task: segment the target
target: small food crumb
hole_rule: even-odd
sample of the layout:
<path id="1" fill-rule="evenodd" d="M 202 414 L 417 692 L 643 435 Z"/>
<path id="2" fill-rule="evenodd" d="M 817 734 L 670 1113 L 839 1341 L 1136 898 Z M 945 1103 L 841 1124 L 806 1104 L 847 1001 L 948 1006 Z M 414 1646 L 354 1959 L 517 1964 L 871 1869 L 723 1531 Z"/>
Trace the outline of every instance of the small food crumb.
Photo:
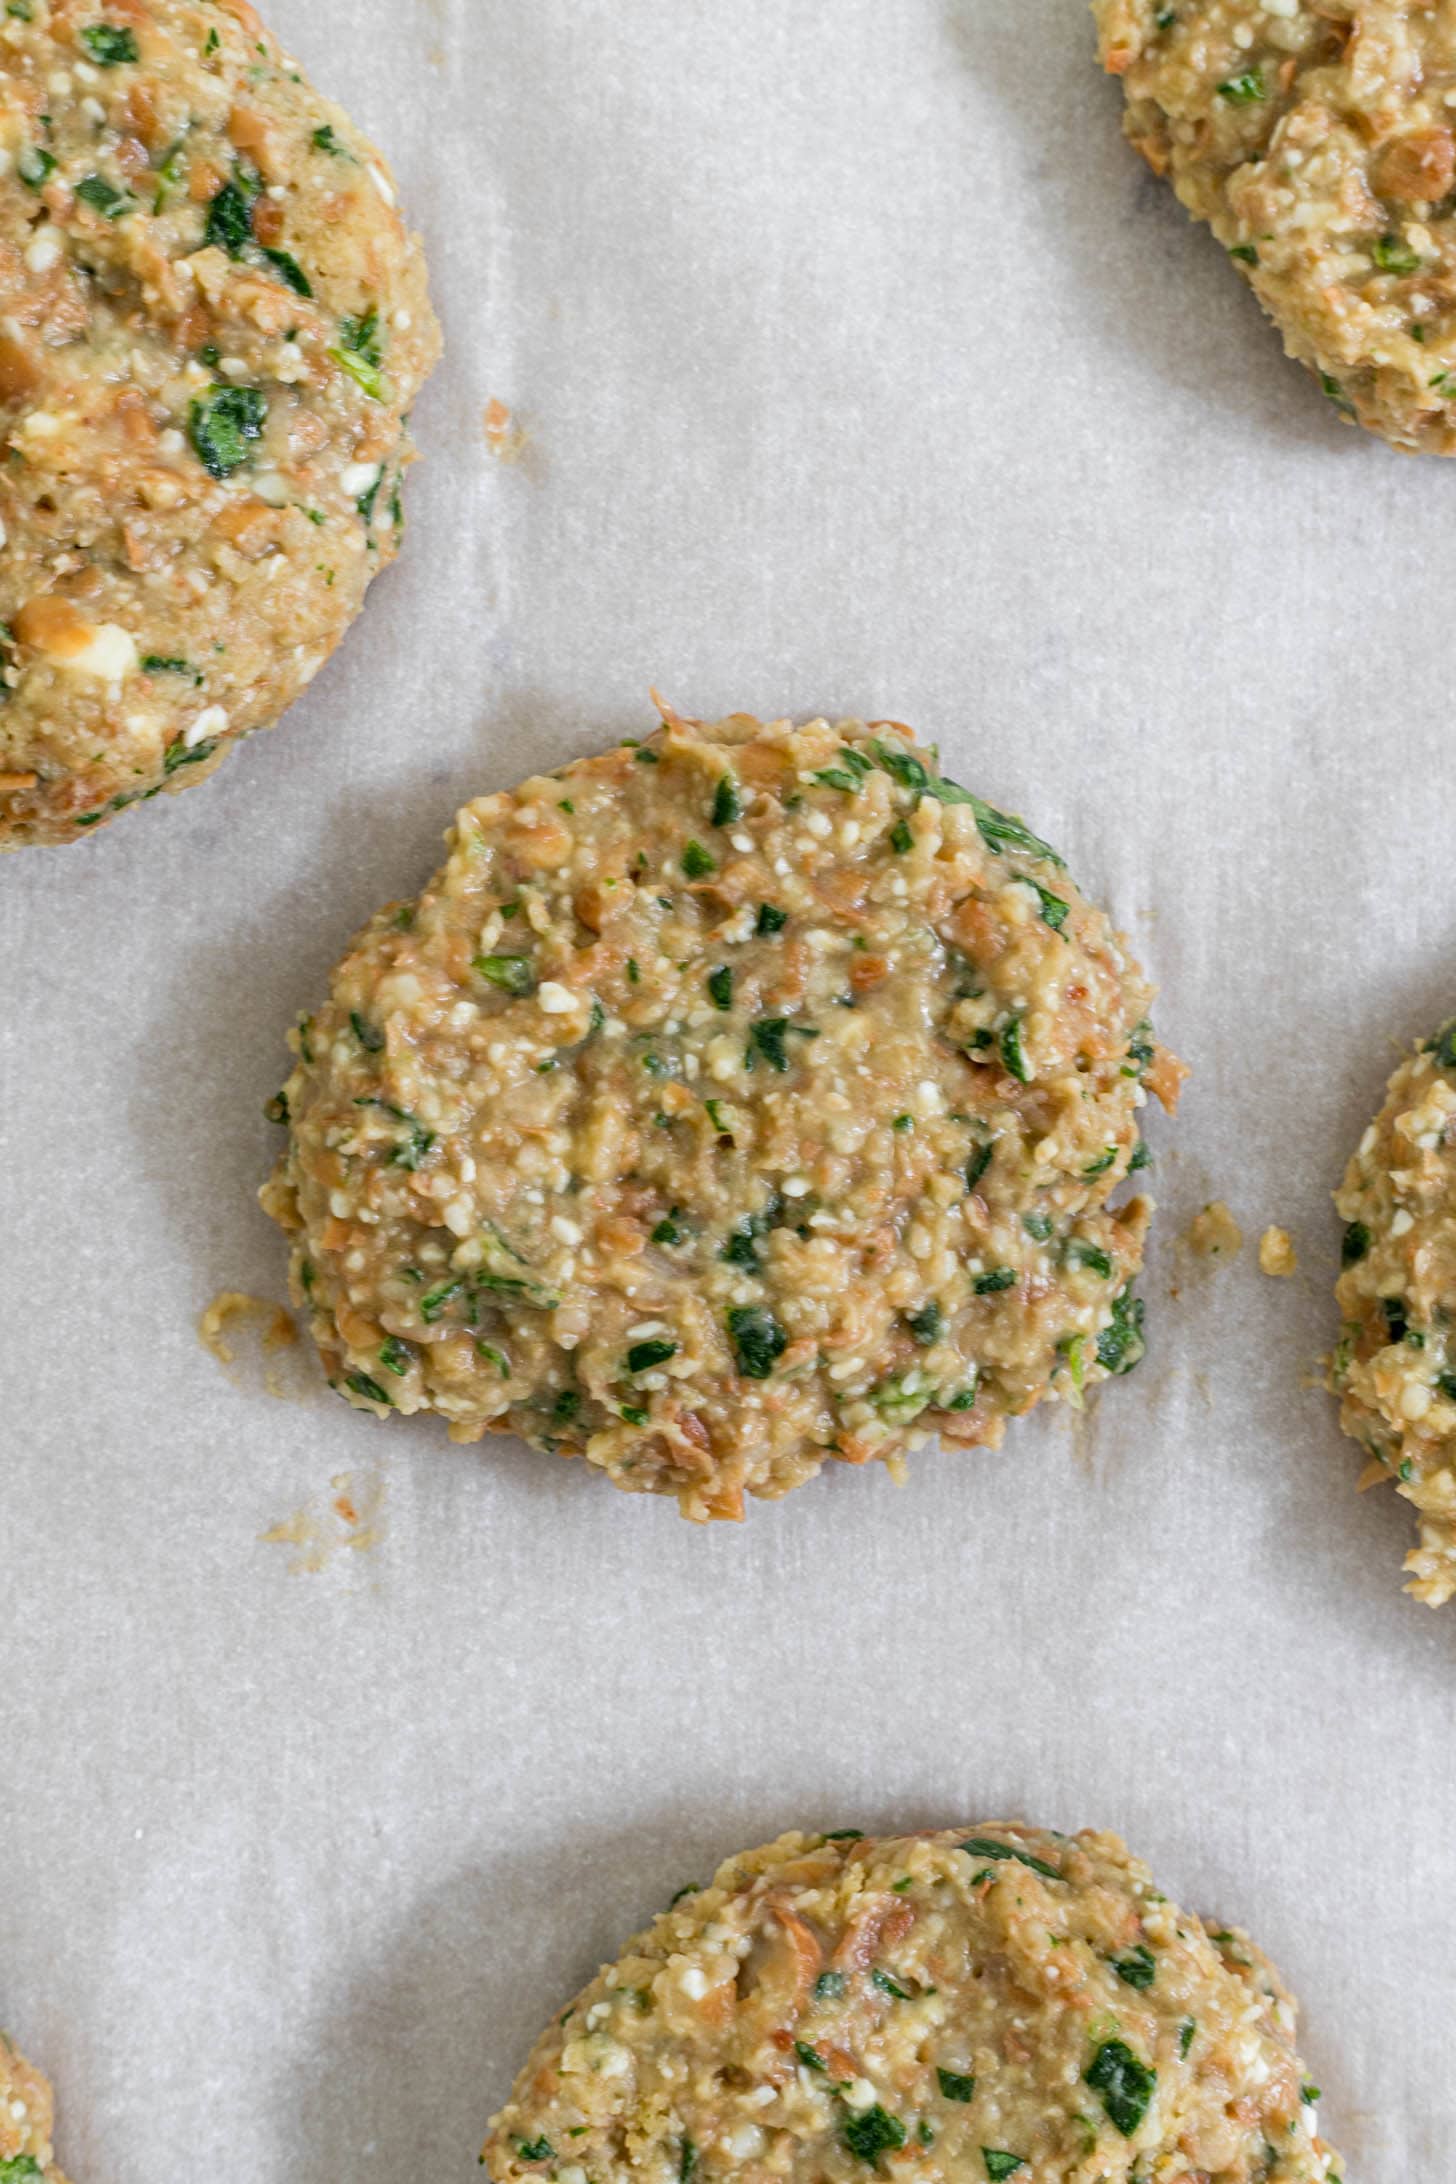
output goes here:
<path id="1" fill-rule="evenodd" d="M 515 422 L 512 409 L 494 396 L 486 405 L 484 416 L 484 430 L 487 447 L 492 455 L 504 463 L 513 464 L 519 461 L 527 446 L 528 436 L 524 428 Z"/>
<path id="2" fill-rule="evenodd" d="M 222 1292 L 206 1307 L 199 1321 L 199 1337 L 204 1347 L 225 1367 L 235 1363 L 236 1354 L 227 1338 L 227 1330 L 234 1323 L 258 1319 L 262 1324 L 261 1340 L 263 1350 L 269 1354 L 297 1343 L 297 1329 L 288 1311 L 270 1301 L 240 1292 Z"/>
<path id="3" fill-rule="evenodd" d="M 1243 1240 L 1242 1232 L 1226 1204 L 1221 1201 L 1213 1201 L 1205 1206 L 1191 1223 L 1187 1235 L 1187 1243 L 1199 1255 L 1210 1258 L 1231 1258 L 1240 1250 Z"/>
<path id="4" fill-rule="evenodd" d="M 1297 1256 L 1293 1240 L 1287 1230 L 1272 1225 L 1263 1232 L 1259 1247 L 1259 1267 L 1265 1275 L 1276 1278 L 1292 1276 L 1297 1266 Z"/>
<path id="5" fill-rule="evenodd" d="M 382 1513 L 385 1486 L 381 1475 L 372 1475 L 359 1482 L 354 1473 L 344 1472 L 332 1477 L 329 1493 L 318 1502 L 308 1504 L 260 1535 L 261 1543 L 286 1545 L 296 1550 L 289 1566 L 290 1574 L 317 1574 L 325 1569 L 343 1551 L 367 1552 L 380 1544 L 384 1536 Z"/>

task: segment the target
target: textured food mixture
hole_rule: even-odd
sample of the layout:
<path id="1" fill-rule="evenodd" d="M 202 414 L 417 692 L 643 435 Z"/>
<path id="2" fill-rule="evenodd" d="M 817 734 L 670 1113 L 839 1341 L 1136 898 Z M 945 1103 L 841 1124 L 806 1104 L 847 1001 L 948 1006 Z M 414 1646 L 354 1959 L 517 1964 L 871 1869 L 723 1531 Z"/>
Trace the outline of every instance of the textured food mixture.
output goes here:
<path id="1" fill-rule="evenodd" d="M 622 1488 L 675 1495 L 690 1518 L 739 1517 L 744 1495 L 779 1496 L 835 1459 L 895 1461 L 931 1429 L 955 1443 L 997 1445 L 1005 1422 L 1050 1394 L 1071 1402 L 1142 1355 L 1142 1308 L 1133 1296 L 1150 1204 L 1115 1192 L 1146 1159 L 1138 1127 L 1148 1088 L 1171 1107 L 1183 1074 L 1147 1026 L 1150 991 L 1107 923 L 1028 827 L 940 777 L 934 756 L 895 724 L 692 723 L 670 715 L 659 734 L 471 804 L 457 816 L 447 863 L 416 904 L 381 911 L 339 966 L 327 1004 L 294 1034 L 298 1063 L 276 1110 L 292 1133 L 264 1203 L 294 1235 L 293 1284 L 336 1387 L 376 1414 L 436 1410 L 463 1441 L 495 1428 L 600 1466 Z"/>
<path id="2" fill-rule="evenodd" d="M 420 250 L 403 225 L 383 159 L 338 109 L 313 91 L 244 0 L 23 0 L 0 11 L 0 611 L 0 848 L 75 840 L 142 798 L 193 783 L 246 733 L 272 723 L 324 664 L 400 539 L 400 477 L 412 454 L 406 415 L 439 350 Z"/>
<path id="3" fill-rule="evenodd" d="M 1294 2051 L 1295 2007 L 1269 1963 L 1241 1932 L 1206 1926 L 1170 1903 L 1116 1838 L 989 1823 L 974 1829 L 875 1839 L 795 1834 L 724 1864 L 708 1890 L 686 1892 L 542 2034 L 481 2157 L 496 2184 L 712 2184 L 866 2184 L 873 2176 L 972 2184 L 1015 2177 L 1029 2184 L 1334 2184 L 1341 2164 L 1316 2134 L 1316 2096 Z"/>
<path id="4" fill-rule="evenodd" d="M 1413 1053 L 1391 1078 L 1383 1108 L 1360 1142 L 1334 1201 L 1345 1226 L 1337 1296 L 1344 1327 L 1332 1361 L 1331 1385 L 1341 1399 L 1340 1424 L 1368 1451 L 1419 1513 L 1419 1547 L 1407 1556 L 1408 1592 L 1435 1607 L 1456 1593 L 1456 1024 L 1455 1019 Z"/>
<path id="5" fill-rule="evenodd" d="M 0 2032 L 0 2184 L 25 2184 L 25 2180 L 43 2179 L 45 2184 L 66 2184 L 66 2178 L 55 2164 L 52 2142 L 54 2104 L 50 2086 L 40 2073 L 20 2055 L 4 2034 Z"/>
<path id="6" fill-rule="evenodd" d="M 1456 453 L 1456 6 L 1449 0 L 1094 0 L 1104 65 L 1123 78 L 1128 97 L 1127 134 L 1156 171 L 1169 177 L 1186 208 L 1211 228 L 1282 333 L 1287 351 L 1311 370 L 1338 411 L 1405 449 Z"/>

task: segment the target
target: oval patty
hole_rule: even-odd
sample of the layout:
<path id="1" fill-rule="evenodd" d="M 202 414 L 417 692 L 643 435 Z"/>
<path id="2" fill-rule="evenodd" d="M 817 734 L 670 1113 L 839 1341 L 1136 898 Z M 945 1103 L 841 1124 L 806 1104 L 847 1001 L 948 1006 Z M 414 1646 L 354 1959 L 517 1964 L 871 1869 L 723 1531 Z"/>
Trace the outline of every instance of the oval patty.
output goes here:
<path id="1" fill-rule="evenodd" d="M 940 776 L 934 756 L 895 723 L 695 723 L 669 715 L 661 733 L 469 805 L 457 817 L 447 863 L 416 904 L 381 912 L 339 967 L 327 1003 L 295 1035 L 299 1061 L 279 1105 L 292 1134 L 264 1203 L 294 1235 L 293 1279 L 335 1386 L 375 1414 L 435 1410 L 463 1441 L 501 1430 L 600 1467 L 621 1488 L 674 1495 L 690 1518 L 741 1516 L 745 1494 L 778 1497 L 833 1460 L 895 1464 L 933 1429 L 956 1444 L 997 1445 L 1006 1419 L 1130 1369 L 1143 1352 L 1136 1277 L 1150 1204 L 1119 1189 L 1145 1159 L 1138 1120 L 1149 1089 L 1171 1106 L 1182 1074 L 1147 1028 L 1150 991 L 1101 912 L 1084 901 L 1056 854 L 1024 825 Z"/>
<path id="2" fill-rule="evenodd" d="M 419 246 L 404 227 L 384 159 L 335 106 L 317 95 L 243 0 L 27 0 L 0 20 L 0 437 L 0 525 L 0 848 L 76 840 L 145 797 L 191 785 L 250 731 L 272 723 L 321 668 L 399 543 L 401 474 L 412 455 L 405 419 L 440 346 Z"/>

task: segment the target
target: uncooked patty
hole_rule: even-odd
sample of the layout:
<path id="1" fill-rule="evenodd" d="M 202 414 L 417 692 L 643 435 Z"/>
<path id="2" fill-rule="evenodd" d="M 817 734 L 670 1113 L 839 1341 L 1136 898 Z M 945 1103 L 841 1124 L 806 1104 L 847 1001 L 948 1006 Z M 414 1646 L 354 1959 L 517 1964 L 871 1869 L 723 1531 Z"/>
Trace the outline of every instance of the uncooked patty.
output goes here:
<path id="1" fill-rule="evenodd" d="M 1128 98 L 1127 134 L 1195 216 L 1209 224 L 1282 333 L 1287 351 L 1314 373 L 1337 410 L 1404 449 L 1450 454 L 1456 446 L 1456 9 L 1444 0 L 1093 0 L 1105 67 L 1123 78 Z"/>
<path id="2" fill-rule="evenodd" d="M 972 2184 L 1019 2175 L 1028 2184 L 1194 2184 L 1312 2184 L 1341 2175 L 1337 2156 L 1316 2136 L 1314 2094 L 1294 2049 L 1295 2007 L 1269 1963 L 1239 1930 L 1209 1929 L 1168 1901 L 1113 1835 L 1075 1836 L 991 1822 L 975 1828 L 878 1839 L 795 1834 L 724 1864 L 707 1890 L 686 1893 L 542 2034 L 481 2157 L 496 2184 L 770 2184 L 864 2184 L 874 2176 Z"/>
<path id="3" fill-rule="evenodd" d="M 1084 901 L 1054 853 L 1024 826 L 940 777 L 934 756 L 895 723 L 696 723 L 669 715 L 661 732 L 464 808 L 445 865 L 416 904 L 382 911 L 339 966 L 327 1004 L 295 1034 L 299 1060 L 278 1109 L 292 1133 L 264 1203 L 294 1235 L 293 1280 L 334 1385 L 376 1414 L 436 1410 L 462 1441 L 494 1428 L 599 1466 L 621 1488 L 674 1495 L 690 1518 L 741 1516 L 744 1493 L 778 1497 L 833 1459 L 895 1463 L 932 1428 L 952 1443 L 997 1445 L 1005 1422 L 1049 1394 L 1069 1402 L 1142 1355 L 1141 1308 L 1132 1296 L 1150 1204 L 1115 1192 L 1144 1160 L 1138 1122 L 1148 1087 L 1171 1106 L 1182 1074 L 1147 1027 L 1150 991 L 1101 912 Z"/>
<path id="4" fill-rule="evenodd" d="M 1456 1594 L 1456 1329 L 1451 1320 L 1456 1293 L 1456 1019 L 1417 1049 L 1390 1079 L 1384 1106 L 1360 1142 L 1334 1202 L 1346 1224 L 1337 1294 L 1344 1328 L 1332 1362 L 1332 1385 L 1341 1398 L 1340 1423 L 1372 1456 L 1419 1513 L 1419 1546 L 1406 1557 L 1410 1593 L 1434 1607 Z"/>
<path id="5" fill-rule="evenodd" d="M 318 97 L 243 0 L 31 0 L 0 15 L 0 525 L 0 848 L 75 840 L 158 790 L 190 786 L 246 733 L 272 723 L 322 666 L 400 541 L 400 476 L 413 453 L 404 419 L 439 350 L 421 252 L 404 227 L 382 157 L 335 105 Z"/>
<path id="6" fill-rule="evenodd" d="M 66 2178 L 55 2164 L 52 2142 L 54 2105 L 51 2089 L 44 2077 L 17 2051 L 5 2035 L 0 2032 L 0 2184 L 22 2184 L 25 2179 L 43 2179 L 45 2184 L 66 2184 Z"/>

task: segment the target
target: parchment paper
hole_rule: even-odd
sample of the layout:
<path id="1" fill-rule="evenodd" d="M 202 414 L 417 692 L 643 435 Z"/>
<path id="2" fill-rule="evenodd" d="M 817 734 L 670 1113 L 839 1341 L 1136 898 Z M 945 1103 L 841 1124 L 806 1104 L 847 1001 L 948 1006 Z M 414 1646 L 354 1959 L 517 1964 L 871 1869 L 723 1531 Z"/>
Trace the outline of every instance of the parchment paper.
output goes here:
<path id="1" fill-rule="evenodd" d="M 1306 2055 L 1359 2184 L 1433 2184 L 1456 2173 L 1455 1607 L 1434 1615 L 1399 1591 L 1412 1517 L 1387 1491 L 1356 1498 L 1360 1459 L 1310 1380 L 1333 1330 L 1331 1189 L 1403 1043 L 1453 1008 L 1456 871 L 1451 682 L 1456 467 L 1398 458 L 1337 423 L 1221 260 L 1126 150 L 1080 0 L 273 0 L 301 61 L 388 145 L 430 247 L 450 357 L 421 404 L 409 552 L 308 700 L 207 785 L 81 845 L 4 864 L 0 1505 L 0 2015 L 59 2081 L 62 2156 L 79 2184 L 465 2184 L 491 2111 L 546 2016 L 676 1887 L 789 1824 L 883 1828 L 1003 1815 L 1120 1829 L 1183 1902 L 1250 1925 L 1307 2004 Z M 284 1032 L 375 904 L 421 885 L 458 801 L 647 726 L 650 682 L 687 710 L 893 714 L 943 743 L 948 770 L 1033 820 L 1123 922 L 1163 987 L 1159 1026 L 1197 1070 L 1180 1125 L 1153 1129 L 1162 1220 L 1148 1284 L 1152 1356 L 1073 1432 L 1065 1412 L 1027 1420 L 999 1456 L 924 1456 L 907 1488 L 845 1470 L 709 1536 L 558 1461 L 350 1415 L 297 1359 L 240 1350 L 230 1378 L 197 1342 L 196 1316 L 219 1289 L 283 1296 L 281 1242 L 252 1201 L 275 1144 L 260 1109 L 285 1072 Z M 1212 1196 L 1228 1200 L 1250 1239 L 1233 1265 L 1199 1267 L 1173 1241 Z M 332 1479 L 380 1511 L 377 1546 L 340 1547 Z M 1253 1248 L 1266 1221 L 1295 1232 L 1298 1277 L 1265 1280 Z M 493 397 L 529 435 L 519 462 L 492 455 L 482 425 Z M 260 1535 L 304 1511 L 322 1569 Z"/>

